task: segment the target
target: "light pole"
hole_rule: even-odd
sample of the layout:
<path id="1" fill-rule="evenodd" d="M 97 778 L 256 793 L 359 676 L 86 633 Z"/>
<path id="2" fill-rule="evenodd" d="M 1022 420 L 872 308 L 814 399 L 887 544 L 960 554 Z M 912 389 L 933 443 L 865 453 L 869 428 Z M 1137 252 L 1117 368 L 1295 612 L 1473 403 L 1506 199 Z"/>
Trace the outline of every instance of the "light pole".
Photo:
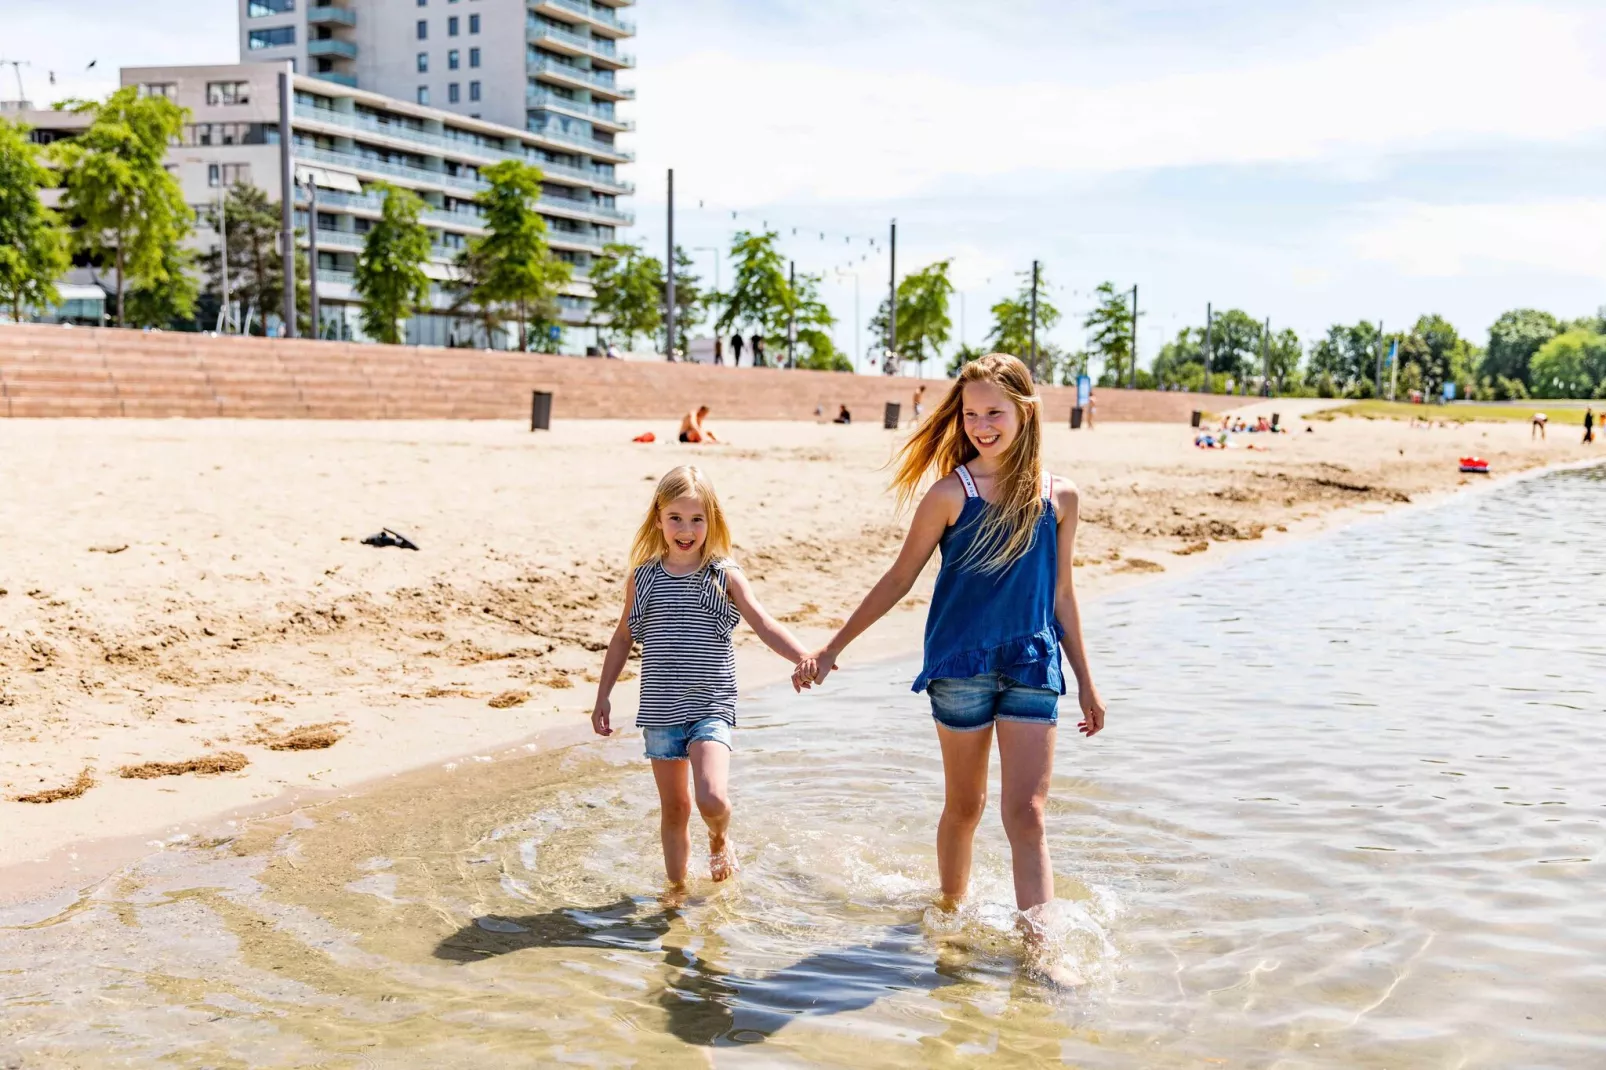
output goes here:
<path id="1" fill-rule="evenodd" d="M 282 337 L 295 338 L 297 333 L 296 312 L 294 216 L 295 185 L 293 163 L 293 137 L 292 114 L 293 89 L 290 67 L 287 63 L 278 75 L 280 151 L 281 233 L 281 253 L 283 285 L 283 324 Z M 266 327 L 266 309 L 262 317 Z"/>

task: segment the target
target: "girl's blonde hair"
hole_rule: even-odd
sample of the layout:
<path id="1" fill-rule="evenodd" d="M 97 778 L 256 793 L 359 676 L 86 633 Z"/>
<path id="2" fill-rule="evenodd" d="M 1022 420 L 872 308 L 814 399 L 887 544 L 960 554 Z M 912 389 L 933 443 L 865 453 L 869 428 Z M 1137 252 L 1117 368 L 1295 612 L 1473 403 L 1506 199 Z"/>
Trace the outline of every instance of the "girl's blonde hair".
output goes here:
<path id="1" fill-rule="evenodd" d="M 978 535 L 964 559 L 965 565 L 991 575 L 1009 567 L 1030 548 L 1045 508 L 1042 486 L 1041 443 L 1041 403 L 1028 368 L 1014 356 L 995 352 L 965 364 L 947 394 L 902 447 L 896 459 L 896 473 L 892 482 L 901 509 L 912 504 L 929 474 L 942 478 L 979 455 L 964 430 L 964 389 L 967 384 L 984 382 L 999 387 L 1016 406 L 1021 430 L 1004 453 L 995 479 L 996 501 L 989 503 Z"/>
<path id="2" fill-rule="evenodd" d="M 664 507 L 679 498 L 694 497 L 702 503 L 706 516 L 707 528 L 701 554 L 701 565 L 705 566 L 711 561 L 729 557 L 731 553 L 731 537 L 715 489 L 705 473 L 696 466 L 680 466 L 669 471 L 659 481 L 647 513 L 634 538 L 630 556 L 630 569 L 634 569 L 659 558 L 668 552 L 669 548 L 660 523 L 660 514 Z"/>

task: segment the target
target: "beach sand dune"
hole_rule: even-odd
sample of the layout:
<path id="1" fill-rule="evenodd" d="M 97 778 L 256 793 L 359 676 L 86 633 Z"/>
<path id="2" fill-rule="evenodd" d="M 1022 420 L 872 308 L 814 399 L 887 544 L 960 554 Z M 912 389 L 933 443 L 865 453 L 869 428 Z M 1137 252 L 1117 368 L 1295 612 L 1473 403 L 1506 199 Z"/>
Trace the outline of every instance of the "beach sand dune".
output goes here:
<path id="1" fill-rule="evenodd" d="M 676 446 L 672 423 L 600 421 L 566 423 L 539 435 L 502 422 L 10 421 L 0 424 L 0 471 L 11 507 L 0 517 L 0 875 L 0 896 L 22 862 L 49 867 L 52 853 L 97 837 L 159 838 L 207 816 L 305 791 L 329 791 L 455 756 L 483 754 L 556 726 L 580 739 L 605 641 L 620 612 L 626 548 L 659 476 L 674 464 L 699 463 L 711 474 L 731 517 L 740 559 L 765 604 L 811 642 L 824 639 L 891 560 L 902 536 L 882 468 L 900 438 L 877 427 L 735 422 L 719 425 L 730 446 Z M 1478 425 L 1424 431 L 1396 423 L 1340 420 L 1282 436 L 1245 436 L 1266 450 L 1195 451 L 1187 427 L 1114 423 L 1090 432 L 1049 431 L 1047 461 L 1084 491 L 1079 583 L 1090 591 L 1220 558 L 1222 550 L 1464 486 L 1454 459 L 1478 451 L 1503 473 L 1585 454 L 1566 442 L 1529 443 L 1525 426 Z M 918 650 L 923 586 L 853 654 Z M 118 768 L 231 753 L 248 760 L 221 762 L 211 774 L 122 779 Z M 420 550 L 367 547 L 361 540 L 385 526 L 409 536 Z M 742 657 L 774 679 L 787 669 L 745 637 Z M 8 800 L 43 793 L 57 801 L 32 805 Z M 629 441 L 652 429 L 658 445 Z"/>

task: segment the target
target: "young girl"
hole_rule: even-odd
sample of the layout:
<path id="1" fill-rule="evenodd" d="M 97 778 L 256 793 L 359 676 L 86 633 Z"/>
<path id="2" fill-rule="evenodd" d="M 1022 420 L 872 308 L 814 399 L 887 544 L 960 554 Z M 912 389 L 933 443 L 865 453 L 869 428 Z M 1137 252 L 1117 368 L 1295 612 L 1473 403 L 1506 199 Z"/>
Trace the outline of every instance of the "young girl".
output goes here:
<path id="1" fill-rule="evenodd" d="M 690 847 L 689 820 L 693 797 L 708 829 L 711 877 L 723 881 L 738 868 L 727 833 L 731 815 L 727 783 L 737 696 L 732 631 L 743 618 L 766 645 L 795 664 L 807 655 L 796 639 L 759 606 L 744 575 L 730 558 L 731 537 L 712 484 L 699 468 L 683 465 L 661 478 L 647 514 L 634 539 L 622 613 L 605 657 L 591 723 L 598 735 L 612 735 L 610 693 L 625 665 L 633 640 L 642 644 L 640 704 L 636 724 L 643 729 L 646 756 L 651 760 L 661 805 L 661 837 L 668 880 L 678 890 L 686 880 Z M 688 791 L 688 764 L 694 792 Z"/>
<path id="2" fill-rule="evenodd" d="M 824 680 L 844 648 L 906 595 L 938 545 L 943 555 L 926 626 L 924 665 L 912 688 L 929 694 L 945 771 L 945 804 L 938 828 L 937 849 L 944 910 L 953 908 L 966 895 L 970 875 L 973 835 L 983 811 L 993 735 L 1000 751 L 1002 819 L 1010 843 L 1017 907 L 1024 912 L 1053 899 L 1054 884 L 1044 825 L 1044 810 L 1053 767 L 1058 699 L 1065 691 L 1060 658 L 1061 645 L 1078 684 L 1082 733 L 1090 737 L 1103 729 L 1105 710 L 1087 666 L 1071 573 L 1079 496 L 1074 486 L 1041 470 L 1041 405 L 1027 368 L 1012 355 L 992 354 L 967 364 L 946 397 L 902 449 L 894 482 L 902 506 L 913 500 L 929 472 L 941 476 L 920 502 L 898 559 L 827 646 L 799 665 L 793 682 L 803 686 Z"/>

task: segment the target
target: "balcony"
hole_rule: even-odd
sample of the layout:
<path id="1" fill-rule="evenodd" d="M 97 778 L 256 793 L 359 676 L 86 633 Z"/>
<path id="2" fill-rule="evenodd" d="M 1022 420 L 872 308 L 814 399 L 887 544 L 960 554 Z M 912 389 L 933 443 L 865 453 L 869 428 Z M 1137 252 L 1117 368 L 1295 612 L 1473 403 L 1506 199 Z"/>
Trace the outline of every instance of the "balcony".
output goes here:
<path id="1" fill-rule="evenodd" d="M 617 118 L 611 102 L 604 103 L 584 101 L 560 96 L 543 87 L 528 86 L 526 96 L 527 106 L 545 108 L 580 117 L 624 131 L 635 130 L 634 121 Z"/>
<path id="2" fill-rule="evenodd" d="M 617 226 L 634 225 L 634 213 L 590 201 L 543 195 L 537 202 L 538 210 L 560 214 L 565 213 L 602 220 Z M 318 197 L 320 210 L 339 208 L 379 215 L 382 211 L 384 198 L 374 193 L 354 194 L 341 191 L 319 189 Z M 429 206 L 420 216 L 423 221 L 443 226 L 480 230 L 484 228 L 484 218 L 477 212 L 466 208 L 449 211 Z M 307 204 L 306 195 L 299 194 L 297 203 L 305 208 Z"/>
<path id="3" fill-rule="evenodd" d="M 527 24 L 527 40 L 531 43 L 540 43 L 563 53 L 590 58 L 594 63 L 600 62 L 610 69 L 618 67 L 632 67 L 636 64 L 632 56 L 618 52 L 612 39 L 584 36 L 557 29 L 544 23 L 536 21 Z"/>
<path id="4" fill-rule="evenodd" d="M 445 187 L 454 190 L 466 190 L 473 194 L 489 187 L 487 183 L 475 176 L 465 175 L 451 175 L 445 172 L 393 163 L 363 156 L 359 154 L 298 145 L 294 147 L 293 155 L 296 159 L 328 163 L 343 169 L 405 179 L 420 184 Z"/>
<path id="5" fill-rule="evenodd" d="M 357 88 L 357 77 L 353 75 L 331 71 L 326 72 L 311 72 L 311 76 L 322 80 L 352 88 Z"/>
<path id="6" fill-rule="evenodd" d="M 616 83 L 613 71 L 598 71 L 579 68 L 550 59 L 538 58 L 527 58 L 527 72 L 534 75 L 545 76 L 571 86 L 589 89 L 593 94 L 601 93 L 615 99 L 635 99 L 635 89 L 619 87 Z"/>
<path id="7" fill-rule="evenodd" d="M 356 26 L 356 13 L 350 9 L 328 5 L 310 7 L 307 12 L 307 23 L 315 25 L 327 25 L 351 27 Z"/>
<path id="8" fill-rule="evenodd" d="M 310 57 L 319 58 L 324 57 L 350 59 L 355 59 L 357 52 L 357 47 L 354 43 L 331 38 L 326 39 L 314 39 L 307 42 L 307 52 Z"/>
<path id="9" fill-rule="evenodd" d="M 575 148 L 581 151 L 605 157 L 618 162 L 629 162 L 634 160 L 633 153 L 599 141 L 592 137 L 581 133 L 565 132 L 555 127 L 551 128 L 528 127 L 531 134 L 544 140 Z"/>
<path id="10" fill-rule="evenodd" d="M 618 16 L 612 8 L 591 3 L 587 0 L 538 0 L 534 5 L 535 11 L 561 15 L 577 15 L 586 20 L 593 29 L 601 29 L 606 33 L 619 36 L 633 36 L 637 30 L 633 23 Z"/>

